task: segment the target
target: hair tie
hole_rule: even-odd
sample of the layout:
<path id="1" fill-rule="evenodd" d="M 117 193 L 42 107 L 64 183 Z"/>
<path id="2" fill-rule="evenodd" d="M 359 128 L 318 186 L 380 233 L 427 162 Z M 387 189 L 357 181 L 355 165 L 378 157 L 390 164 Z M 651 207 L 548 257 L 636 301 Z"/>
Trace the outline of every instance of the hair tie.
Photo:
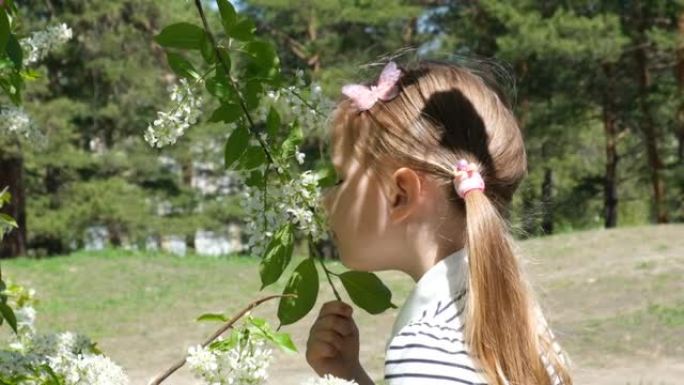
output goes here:
<path id="1" fill-rule="evenodd" d="M 485 187 L 484 181 L 481 175 L 477 170 L 475 163 L 469 163 L 465 158 L 458 161 L 456 167 L 455 176 L 453 182 L 459 196 L 464 199 L 467 193 L 472 190 L 479 190 L 484 191 Z"/>
<path id="2" fill-rule="evenodd" d="M 342 87 L 342 93 L 350 98 L 358 109 L 362 111 L 370 109 L 378 100 L 388 101 L 397 96 L 399 92 L 397 83 L 403 73 L 397 66 L 395 62 L 389 61 L 381 72 L 377 85 L 373 85 L 369 87 L 359 84 L 348 84 Z"/>

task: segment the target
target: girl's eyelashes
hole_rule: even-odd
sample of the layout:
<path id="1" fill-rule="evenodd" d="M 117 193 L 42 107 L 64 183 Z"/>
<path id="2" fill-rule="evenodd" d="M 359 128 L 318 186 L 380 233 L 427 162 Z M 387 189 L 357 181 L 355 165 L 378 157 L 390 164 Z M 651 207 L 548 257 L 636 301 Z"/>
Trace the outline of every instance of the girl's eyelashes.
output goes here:
<path id="1" fill-rule="evenodd" d="M 344 181 L 343 179 L 339 179 L 335 184 L 335 186 L 337 186 L 343 183 Z"/>

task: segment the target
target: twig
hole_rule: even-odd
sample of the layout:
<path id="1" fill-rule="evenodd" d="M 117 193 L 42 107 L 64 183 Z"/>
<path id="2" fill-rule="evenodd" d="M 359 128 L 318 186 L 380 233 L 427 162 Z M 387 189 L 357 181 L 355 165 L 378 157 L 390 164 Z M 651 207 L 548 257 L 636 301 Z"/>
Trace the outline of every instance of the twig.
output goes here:
<path id="1" fill-rule="evenodd" d="M 205 347 L 212 342 L 222 334 L 229 329 L 241 318 L 248 312 L 262 303 L 272 299 L 289 296 L 295 296 L 292 294 L 288 294 L 284 295 L 272 295 L 257 300 L 251 303 L 237 314 L 203 342 L 201 346 Z M 186 358 L 184 357 L 148 383 L 148 385 L 158 385 L 172 374 L 183 366 L 186 362 Z"/>
<path id="2" fill-rule="evenodd" d="M 238 95 L 238 99 L 242 110 L 249 123 L 251 133 L 258 141 L 265 153 L 270 163 L 272 163 L 278 166 L 267 145 L 264 141 L 258 134 L 256 131 L 256 127 L 253 121 L 242 96 L 234 81 L 230 75 L 230 69 L 219 51 L 218 46 L 209 26 L 200 0 L 195 0 L 196 9 L 197 8 L 205 30 L 217 56 L 217 59 L 221 64 L 226 74 L 226 77 L 234 90 Z M 276 172 L 280 174 L 279 167 L 276 167 Z"/>
<path id="3" fill-rule="evenodd" d="M 313 241 L 311 237 L 308 237 L 309 252 L 313 254 L 315 259 L 319 260 L 320 263 L 326 275 L 326 277 L 332 289 L 333 293 L 338 301 L 342 301 L 341 297 L 335 287 L 330 276 L 331 274 L 336 275 L 328 270 L 323 261 L 322 256 L 318 254 Z"/>

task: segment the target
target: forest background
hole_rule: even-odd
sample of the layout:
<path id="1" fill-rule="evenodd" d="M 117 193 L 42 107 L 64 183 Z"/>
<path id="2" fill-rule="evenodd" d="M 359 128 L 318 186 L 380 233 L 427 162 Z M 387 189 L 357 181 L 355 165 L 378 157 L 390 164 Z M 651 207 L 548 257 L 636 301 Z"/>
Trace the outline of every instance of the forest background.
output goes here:
<path id="1" fill-rule="evenodd" d="M 684 9 L 681 1 L 561 1 L 319 0 L 315 1 L 255 0 L 236 3 L 238 8 L 256 21 L 257 33 L 276 42 L 283 72 L 294 77 L 299 69 L 306 80 L 315 82 L 330 101 L 338 99 L 341 84 L 357 80 L 362 66 L 411 47 L 407 57 L 464 61 L 483 68 L 477 61 L 495 61 L 494 69 L 513 102 L 525 134 L 530 172 L 514 202 L 511 219 L 521 238 L 586 229 L 683 221 L 684 209 Z M 228 133 L 220 124 L 202 123 L 192 127 L 175 145 L 152 150 L 142 135 L 168 97 L 167 89 L 175 80 L 163 50 L 152 40 L 163 25 L 196 18 L 191 2 L 146 0 L 78 1 L 19 1 L 26 30 L 38 30 L 51 23 L 64 22 L 73 29 L 74 38 L 39 64 L 35 81 L 28 82 L 23 101 L 41 137 L 0 134 L 0 185 L 8 186 L 13 200 L 1 210 L 15 218 L 19 226 L 3 239 L 2 256 L 65 254 L 92 244 L 92 229 L 101 229 L 107 246 L 158 247 L 166 236 L 181 237 L 192 252 L 198 230 L 227 235 L 229 225 L 240 227 L 244 214 L 240 202 L 240 190 L 222 164 L 222 145 Z M 305 168 L 316 168 L 324 157 L 325 127 L 305 127 Z M 197 186 L 199 180 L 209 181 L 209 188 Z"/>

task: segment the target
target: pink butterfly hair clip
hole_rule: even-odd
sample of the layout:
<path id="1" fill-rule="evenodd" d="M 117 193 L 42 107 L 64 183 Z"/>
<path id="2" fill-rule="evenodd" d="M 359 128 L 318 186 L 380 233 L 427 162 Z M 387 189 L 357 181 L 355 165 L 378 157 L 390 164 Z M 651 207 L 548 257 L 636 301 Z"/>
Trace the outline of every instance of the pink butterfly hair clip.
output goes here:
<path id="1" fill-rule="evenodd" d="M 349 84 L 342 87 L 342 93 L 351 99 L 356 107 L 362 111 L 370 109 L 378 100 L 388 101 L 397 96 L 399 92 L 396 82 L 400 79 L 402 72 L 397 66 L 395 62 L 391 61 L 383 68 L 378 80 L 377 85 L 373 85 L 369 87 L 359 84 Z"/>

